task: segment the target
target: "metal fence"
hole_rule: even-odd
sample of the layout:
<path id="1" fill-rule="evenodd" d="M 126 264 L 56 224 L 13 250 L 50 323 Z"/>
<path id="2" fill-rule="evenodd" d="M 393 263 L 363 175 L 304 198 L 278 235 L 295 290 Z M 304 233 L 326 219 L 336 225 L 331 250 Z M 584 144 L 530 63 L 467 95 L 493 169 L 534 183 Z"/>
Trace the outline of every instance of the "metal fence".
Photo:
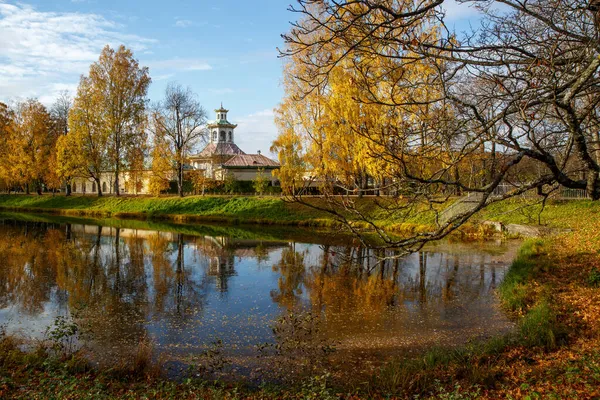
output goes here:
<path id="1" fill-rule="evenodd" d="M 550 193 L 550 197 L 554 199 L 563 200 L 584 200 L 590 198 L 586 189 L 573 189 L 560 187 Z M 509 184 L 500 184 L 494 191 L 492 195 L 495 196 L 503 196 L 517 189 L 517 187 Z M 518 196 L 525 198 L 536 198 L 540 197 L 536 189 L 532 189 Z M 550 188 L 545 188 L 545 192 L 548 192 Z"/>

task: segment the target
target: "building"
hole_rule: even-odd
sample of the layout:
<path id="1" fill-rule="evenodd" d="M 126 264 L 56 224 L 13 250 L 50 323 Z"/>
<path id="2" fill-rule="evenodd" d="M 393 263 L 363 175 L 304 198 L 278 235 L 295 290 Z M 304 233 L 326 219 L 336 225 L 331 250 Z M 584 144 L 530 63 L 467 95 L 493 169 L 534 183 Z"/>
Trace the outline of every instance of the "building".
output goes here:
<path id="1" fill-rule="evenodd" d="M 235 144 L 235 129 L 238 125 L 230 123 L 227 119 L 228 110 L 222 107 L 216 110 L 216 120 L 208 124 L 209 138 L 209 143 L 200 153 L 189 157 L 190 165 L 187 171 L 194 170 L 203 171 L 207 178 L 223 181 L 227 175 L 233 175 L 237 181 L 253 181 L 260 172 L 270 180 L 272 185 L 277 184 L 277 179 L 273 176 L 272 171 L 280 167 L 279 163 L 261 154 L 247 154 Z M 148 194 L 151 171 L 141 171 L 137 172 L 123 171 L 120 175 L 120 192 L 124 194 Z M 72 182 L 72 192 L 79 194 L 93 194 L 97 192 L 96 183 L 88 178 L 75 178 Z M 108 194 L 114 193 L 114 173 L 106 171 L 101 174 L 100 183 L 103 193 Z"/>
<path id="2" fill-rule="evenodd" d="M 210 143 L 199 153 L 190 157 L 190 163 L 194 169 L 204 171 L 206 177 L 217 180 L 224 180 L 229 173 L 241 181 L 254 181 L 260 170 L 274 185 L 276 181 L 271 172 L 280 167 L 279 163 L 261 154 L 247 154 L 235 144 L 235 129 L 237 125 L 227 121 L 227 115 L 228 111 L 222 107 L 216 110 L 216 120 L 208 125 Z"/>
<path id="3" fill-rule="evenodd" d="M 151 171 L 122 171 L 119 176 L 120 194 L 141 195 L 150 193 L 149 186 Z M 90 178 L 80 178 L 73 178 L 71 182 L 71 187 L 72 193 L 79 194 L 97 194 L 97 189 L 96 182 Z M 100 174 L 100 181 L 101 189 L 103 194 L 114 194 L 114 182 L 115 176 L 114 172 L 107 171 Z"/>

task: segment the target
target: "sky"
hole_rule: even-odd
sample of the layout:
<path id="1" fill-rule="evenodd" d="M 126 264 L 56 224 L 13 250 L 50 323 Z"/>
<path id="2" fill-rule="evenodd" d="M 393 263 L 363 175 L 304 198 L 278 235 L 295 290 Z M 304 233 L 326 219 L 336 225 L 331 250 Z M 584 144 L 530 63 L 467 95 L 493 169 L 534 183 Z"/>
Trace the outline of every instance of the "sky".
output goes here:
<path id="1" fill-rule="evenodd" d="M 148 95 L 152 102 L 161 100 L 167 83 L 175 82 L 191 88 L 209 114 L 209 119 L 215 119 L 214 110 L 222 104 L 228 109 L 230 122 L 240 124 L 236 130 L 236 143 L 247 153 L 255 153 L 259 150 L 266 154 L 278 133 L 273 121 L 273 110 L 282 99 L 282 60 L 278 58 L 277 48 L 283 46 L 281 34 L 287 32 L 297 15 L 288 11 L 289 4 L 296 0 L 168 0 L 0 0 L 0 102 L 12 102 L 35 97 L 47 106 L 51 105 L 61 91 L 67 90 L 74 96 L 80 76 L 88 73 L 89 65 L 97 60 L 102 49 L 107 44 L 116 47 L 123 44 L 132 49 L 140 64 L 148 67 L 153 81 Z M 449 20 L 461 28 L 476 17 L 476 11 L 452 0 L 446 6 Z"/>

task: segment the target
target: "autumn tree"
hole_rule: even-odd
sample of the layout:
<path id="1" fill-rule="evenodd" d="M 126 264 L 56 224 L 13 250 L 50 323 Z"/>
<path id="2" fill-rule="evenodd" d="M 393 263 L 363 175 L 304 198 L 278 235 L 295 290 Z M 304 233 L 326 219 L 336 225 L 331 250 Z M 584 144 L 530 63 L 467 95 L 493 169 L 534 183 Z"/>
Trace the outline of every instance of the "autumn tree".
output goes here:
<path id="1" fill-rule="evenodd" d="M 207 191 L 214 190 L 223 184 L 223 183 L 212 178 L 207 176 L 204 170 L 193 170 L 195 171 L 190 171 L 188 180 L 190 180 L 194 188 L 195 194 L 201 194 L 203 197 Z"/>
<path id="2" fill-rule="evenodd" d="M 49 161 L 54 150 L 55 142 L 51 128 L 51 119 L 46 107 L 37 100 L 31 99 L 17 104 L 15 115 L 15 125 L 13 134 L 9 139 L 9 153 L 8 157 L 11 173 L 28 194 L 31 186 L 35 187 L 37 192 L 41 195 L 44 181 L 44 177 L 49 169 Z"/>
<path id="3" fill-rule="evenodd" d="M 226 193 L 233 194 L 238 190 L 238 182 L 236 177 L 233 173 L 229 171 L 225 171 L 224 173 L 223 182 L 223 188 Z"/>
<path id="4" fill-rule="evenodd" d="M 146 161 L 148 157 L 148 144 L 147 131 L 144 126 L 140 126 L 138 132 L 138 144 L 135 146 L 129 146 L 125 154 L 128 166 L 125 187 L 128 192 L 138 194 L 143 188 L 144 181 L 147 177 L 146 168 Z"/>
<path id="5" fill-rule="evenodd" d="M 7 189 L 10 192 L 13 182 L 13 177 L 12 177 L 9 159 L 10 149 L 10 138 L 12 138 L 14 134 L 14 112 L 5 104 L 0 102 L 0 181 L 3 187 Z"/>
<path id="6" fill-rule="evenodd" d="M 110 163 L 110 156 L 108 150 L 108 146 L 110 142 L 110 134 L 105 124 L 102 123 L 103 117 L 103 112 L 97 105 L 96 91 L 90 78 L 82 76 L 72 108 L 69 114 L 68 129 L 68 134 L 59 136 L 57 146 L 57 155 L 58 175 L 63 178 L 78 177 L 92 179 L 96 184 L 98 196 L 102 196 L 101 177 L 102 172 L 107 170 Z"/>
<path id="7" fill-rule="evenodd" d="M 184 192 L 183 184 L 185 167 L 190 154 L 201 140 L 205 140 L 207 134 L 204 127 L 207 117 L 207 113 L 197 100 L 195 95 L 190 88 L 186 88 L 171 82 L 166 89 L 164 99 L 153 108 L 151 124 L 155 135 L 162 137 L 168 146 L 173 157 L 179 196 L 183 198 Z"/>
<path id="8" fill-rule="evenodd" d="M 304 175 L 307 170 L 307 166 L 304 160 L 304 150 L 302 142 L 302 137 L 295 131 L 295 121 L 289 106 L 285 108 L 283 105 L 276 110 L 275 122 L 279 130 L 279 134 L 272 144 L 270 150 L 278 154 L 278 157 L 281 167 L 273 172 L 274 176 L 279 179 L 283 194 L 288 195 L 294 195 L 300 189 L 304 187 Z"/>
<path id="9" fill-rule="evenodd" d="M 169 189 L 172 176 L 174 171 L 173 158 L 174 158 L 170 147 L 163 134 L 159 131 L 154 135 L 151 156 L 151 173 L 149 181 L 149 189 L 152 194 L 157 196 Z"/>
<path id="10" fill-rule="evenodd" d="M 132 51 L 121 45 L 116 51 L 108 46 L 103 49 L 98 61 L 91 65 L 89 75 L 89 94 L 99 113 L 98 118 L 95 122 L 100 125 L 94 129 L 107 131 L 108 139 L 108 166 L 114 173 L 114 193 L 118 196 L 120 192 L 120 174 L 122 170 L 131 167 L 126 156 L 131 148 L 141 147 L 145 142 L 145 136 L 141 134 L 146 118 L 147 91 L 151 82 L 148 67 L 140 67 L 139 63 L 133 56 Z"/>
<path id="11" fill-rule="evenodd" d="M 377 230 L 387 246 L 414 251 L 426 241 L 442 238 L 488 204 L 535 189 L 544 194 L 556 187 L 586 189 L 592 199 L 600 199 L 600 190 L 597 105 L 600 101 L 600 49 L 598 45 L 597 4 L 582 0 L 534 0 L 525 2 L 514 0 L 466 0 L 460 2 L 480 12 L 481 23 L 464 34 L 454 32 L 446 23 L 445 0 L 405 1 L 378 0 L 336 1 L 300 0 L 297 7 L 291 9 L 299 18 L 284 37 L 286 47 L 281 53 L 287 60 L 284 81 L 287 93 L 281 109 L 290 109 L 295 132 L 302 139 L 307 169 L 321 180 L 329 204 L 326 209 L 360 235 L 359 231 L 347 221 L 345 209 Z M 399 240 L 388 237 L 367 215 L 363 215 L 352 199 L 328 196 L 337 188 L 347 186 L 352 176 L 346 174 L 352 165 L 375 172 L 383 167 L 380 179 L 388 193 L 404 195 L 400 201 L 390 200 L 380 204 L 391 215 L 406 219 L 423 209 L 433 212 L 437 227 L 429 232 Z M 443 193 L 476 192 L 473 206 L 451 215 L 442 215 Z M 335 174 L 327 174 L 327 164 L 345 167 Z M 512 188 L 498 193 L 501 184 Z"/>
<path id="12" fill-rule="evenodd" d="M 68 134 L 69 115 L 72 105 L 72 99 L 68 91 L 62 91 L 51 107 L 50 112 L 53 128 L 53 134 L 56 135 L 56 142 L 58 145 L 58 138 Z M 58 173 L 59 167 L 57 157 L 58 153 L 58 149 L 56 148 L 53 153 L 51 162 L 52 166 L 49 170 L 50 175 L 49 179 L 52 180 L 61 179 Z M 71 196 L 71 190 L 70 177 L 67 176 L 63 178 L 62 186 L 64 186 L 66 196 Z"/>
<path id="13" fill-rule="evenodd" d="M 268 175 L 267 177 L 263 168 L 258 169 L 258 170 L 254 180 L 252 182 L 253 189 L 254 189 L 256 194 L 263 195 L 267 189 L 269 184 L 269 180 Z"/>

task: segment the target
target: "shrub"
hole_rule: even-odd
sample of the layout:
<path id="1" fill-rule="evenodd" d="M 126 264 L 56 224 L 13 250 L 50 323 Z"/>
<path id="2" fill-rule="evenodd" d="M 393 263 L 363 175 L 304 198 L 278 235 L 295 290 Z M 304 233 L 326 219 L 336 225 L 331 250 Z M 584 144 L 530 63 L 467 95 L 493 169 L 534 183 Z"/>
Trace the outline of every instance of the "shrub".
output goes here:
<path id="1" fill-rule="evenodd" d="M 599 287 L 600 285 L 600 272 L 597 268 L 593 268 L 590 272 L 588 276 L 588 284 L 593 287 Z"/>

